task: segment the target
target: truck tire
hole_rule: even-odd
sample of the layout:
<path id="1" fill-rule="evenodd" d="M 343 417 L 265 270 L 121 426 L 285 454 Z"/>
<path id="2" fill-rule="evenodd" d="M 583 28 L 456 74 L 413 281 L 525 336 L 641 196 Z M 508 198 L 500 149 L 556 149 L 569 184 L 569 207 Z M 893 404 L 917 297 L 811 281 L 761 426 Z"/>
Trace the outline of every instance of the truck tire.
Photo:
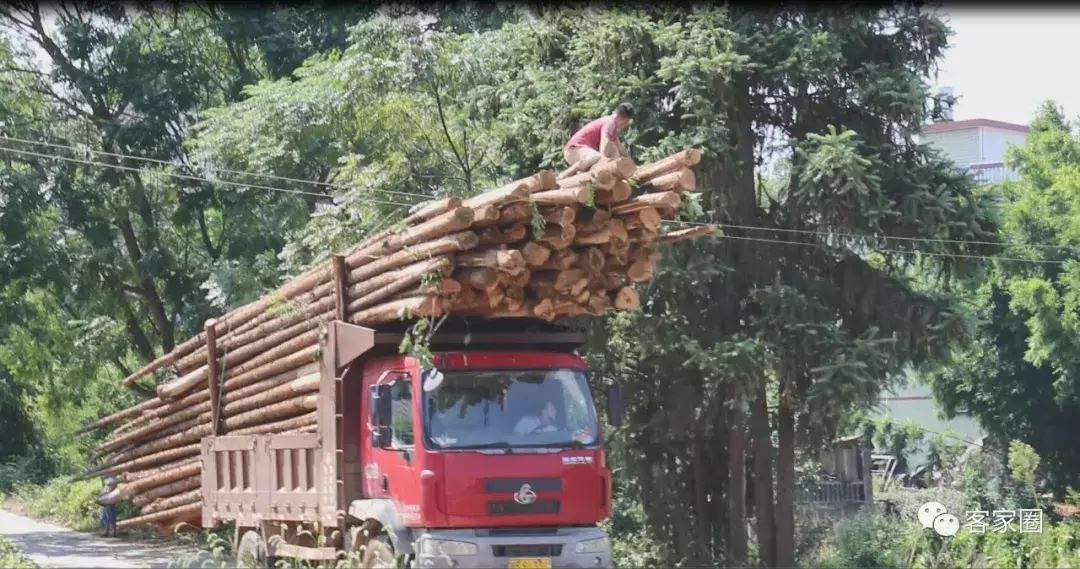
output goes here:
<path id="1" fill-rule="evenodd" d="M 266 542 L 257 530 L 253 529 L 248 529 L 243 534 L 237 546 L 236 553 L 236 561 L 238 566 L 242 568 L 261 568 L 272 567 L 269 563 L 268 550 Z"/>
<path id="2" fill-rule="evenodd" d="M 354 526 L 346 532 L 345 547 L 346 553 L 358 552 L 360 559 L 360 566 L 365 569 L 393 569 L 398 566 L 395 562 L 395 555 L 387 535 L 383 533 L 371 537 L 364 543 L 361 526 Z"/>

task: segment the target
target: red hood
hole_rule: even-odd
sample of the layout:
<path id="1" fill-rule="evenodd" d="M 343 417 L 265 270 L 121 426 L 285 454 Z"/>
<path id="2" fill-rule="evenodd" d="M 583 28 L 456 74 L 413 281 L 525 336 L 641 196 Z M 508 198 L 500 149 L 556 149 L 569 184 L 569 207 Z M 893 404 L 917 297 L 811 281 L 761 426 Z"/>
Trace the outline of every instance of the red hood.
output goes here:
<path id="1" fill-rule="evenodd" d="M 485 454 L 473 451 L 432 453 L 433 470 L 438 481 L 438 508 L 445 523 L 436 525 L 447 527 L 482 527 L 595 524 L 610 514 L 610 473 L 604 463 L 603 453 L 598 450 L 567 450 L 556 453 Z M 523 504 L 515 500 L 516 493 L 527 502 L 529 497 L 535 498 L 531 503 Z"/>

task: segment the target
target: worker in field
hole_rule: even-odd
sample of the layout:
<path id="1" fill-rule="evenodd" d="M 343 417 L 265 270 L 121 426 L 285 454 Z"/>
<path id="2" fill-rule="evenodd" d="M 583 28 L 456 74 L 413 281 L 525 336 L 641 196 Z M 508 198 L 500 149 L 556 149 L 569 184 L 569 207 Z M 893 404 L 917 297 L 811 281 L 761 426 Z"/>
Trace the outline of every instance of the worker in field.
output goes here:
<path id="1" fill-rule="evenodd" d="M 614 159 L 622 156 L 629 157 L 629 153 L 620 140 L 620 132 L 624 131 L 633 122 L 634 108 L 630 103 L 625 102 L 618 105 L 614 112 L 609 115 L 591 121 L 575 133 L 564 146 L 564 157 L 570 168 L 560 174 L 559 179 L 565 178 L 581 172 L 587 171 L 602 158 Z"/>
<path id="2" fill-rule="evenodd" d="M 115 504 L 101 504 L 102 508 L 101 517 L 104 528 L 104 537 L 117 537 L 117 514 Z M 105 482 L 102 490 L 98 497 L 99 505 L 101 499 L 107 496 L 115 490 L 117 485 L 117 479 L 114 477 L 109 477 Z"/>

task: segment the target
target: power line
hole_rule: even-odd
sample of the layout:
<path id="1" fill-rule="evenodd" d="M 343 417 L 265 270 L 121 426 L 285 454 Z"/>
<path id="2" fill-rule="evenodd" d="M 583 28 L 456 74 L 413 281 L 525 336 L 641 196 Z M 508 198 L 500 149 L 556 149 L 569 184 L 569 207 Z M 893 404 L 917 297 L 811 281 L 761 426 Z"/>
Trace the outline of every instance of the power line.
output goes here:
<path id="1" fill-rule="evenodd" d="M 1003 246 L 1007 244 L 1002 242 L 974 240 L 965 240 L 938 238 L 895 236 L 876 234 L 863 235 L 855 233 L 847 233 L 836 231 L 826 231 L 739 225 L 720 223 L 698 222 L 675 220 L 661 220 L 665 223 L 676 223 L 690 225 L 712 225 L 716 224 L 726 228 L 762 231 L 770 231 L 811 235 L 849 237 L 856 238 L 896 240 L 915 242 L 947 243 L 973 245 Z M 1060 245 L 1043 245 L 1029 244 L 1028 246 L 1036 249 L 1061 250 L 1080 255 L 1080 250 L 1072 247 Z"/>
<path id="2" fill-rule="evenodd" d="M 142 161 L 169 166 L 180 166 L 195 169 L 195 165 L 179 164 L 165 160 L 117 153 L 76 146 L 24 139 L 0 135 L 3 139 L 26 144 L 71 150 L 77 152 L 85 152 L 131 160 Z M 352 186 L 281 176 L 277 175 L 242 171 L 203 165 L 198 168 L 216 172 L 257 177 L 267 179 L 300 183 L 345 190 L 351 190 Z M 374 191 L 411 197 L 417 197 L 427 200 L 430 196 L 413 192 L 379 189 L 374 189 Z"/>
<path id="3" fill-rule="evenodd" d="M 927 251 L 919 249 L 908 249 L 870 248 L 871 252 L 906 254 L 918 253 L 925 255 L 986 260 L 999 260 L 1021 262 L 1026 262 L 1034 264 L 1063 264 L 1068 261 L 1046 260 L 1039 259 L 940 252 Z M 715 234 L 719 238 L 795 245 L 810 246 L 819 246 L 820 243 L 782 240 L 754 237 L 738 236 L 722 234 Z M 726 227 L 747 229 L 774 230 L 771 228 L 702 223 L 671 220 L 663 220 L 669 223 L 684 223 L 690 225 L 718 225 L 722 228 Z M 977 242 L 958 240 L 941 240 L 926 238 L 907 238 L 914 241 L 923 241 L 968 244 Z M 806 231 L 810 234 L 824 236 L 853 237 L 861 237 L 854 234 L 833 233 L 818 231 Z M 892 237 L 882 236 L 877 237 L 883 239 L 889 239 Z"/>
<path id="4" fill-rule="evenodd" d="M 1021 262 L 1036 264 L 1063 264 L 1067 261 L 1053 261 L 1028 258 L 995 257 L 983 255 L 960 254 L 956 253 L 933 252 L 920 250 L 886 249 L 870 249 L 869 252 L 908 254 L 916 253 L 933 256 L 977 259 L 989 261 L 998 260 Z M 819 243 L 778 240 L 763 238 L 736 236 L 721 234 L 715 234 L 716 238 L 794 245 L 819 247 Z"/>
<path id="5" fill-rule="evenodd" d="M 205 182 L 213 184 L 220 184 L 287 193 L 312 196 L 327 199 L 333 197 L 325 194 L 292 189 L 223 180 L 212 180 L 207 178 L 170 172 L 156 172 L 156 173 L 177 178 Z M 153 172 L 145 169 L 105 163 L 63 156 L 46 154 L 0 146 L 0 151 L 4 151 L 50 159 L 54 159 L 96 166 L 150 174 L 156 174 Z M 394 205 L 404 207 L 411 207 L 411 204 L 364 198 L 362 201 L 387 205 Z"/>

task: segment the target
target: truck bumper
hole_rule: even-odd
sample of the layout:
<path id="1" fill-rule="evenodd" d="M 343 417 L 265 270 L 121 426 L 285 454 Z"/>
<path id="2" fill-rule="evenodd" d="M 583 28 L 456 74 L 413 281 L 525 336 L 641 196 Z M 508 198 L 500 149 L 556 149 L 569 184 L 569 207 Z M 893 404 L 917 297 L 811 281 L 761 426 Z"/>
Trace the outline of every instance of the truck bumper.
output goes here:
<path id="1" fill-rule="evenodd" d="M 502 568 L 519 567 L 523 569 L 570 568 L 612 568 L 610 542 L 606 532 L 596 527 L 575 528 L 559 528 L 556 533 L 544 535 L 491 535 L 485 530 L 456 530 L 436 529 L 423 531 L 416 542 L 416 553 L 414 567 L 421 569 L 447 569 Z"/>

